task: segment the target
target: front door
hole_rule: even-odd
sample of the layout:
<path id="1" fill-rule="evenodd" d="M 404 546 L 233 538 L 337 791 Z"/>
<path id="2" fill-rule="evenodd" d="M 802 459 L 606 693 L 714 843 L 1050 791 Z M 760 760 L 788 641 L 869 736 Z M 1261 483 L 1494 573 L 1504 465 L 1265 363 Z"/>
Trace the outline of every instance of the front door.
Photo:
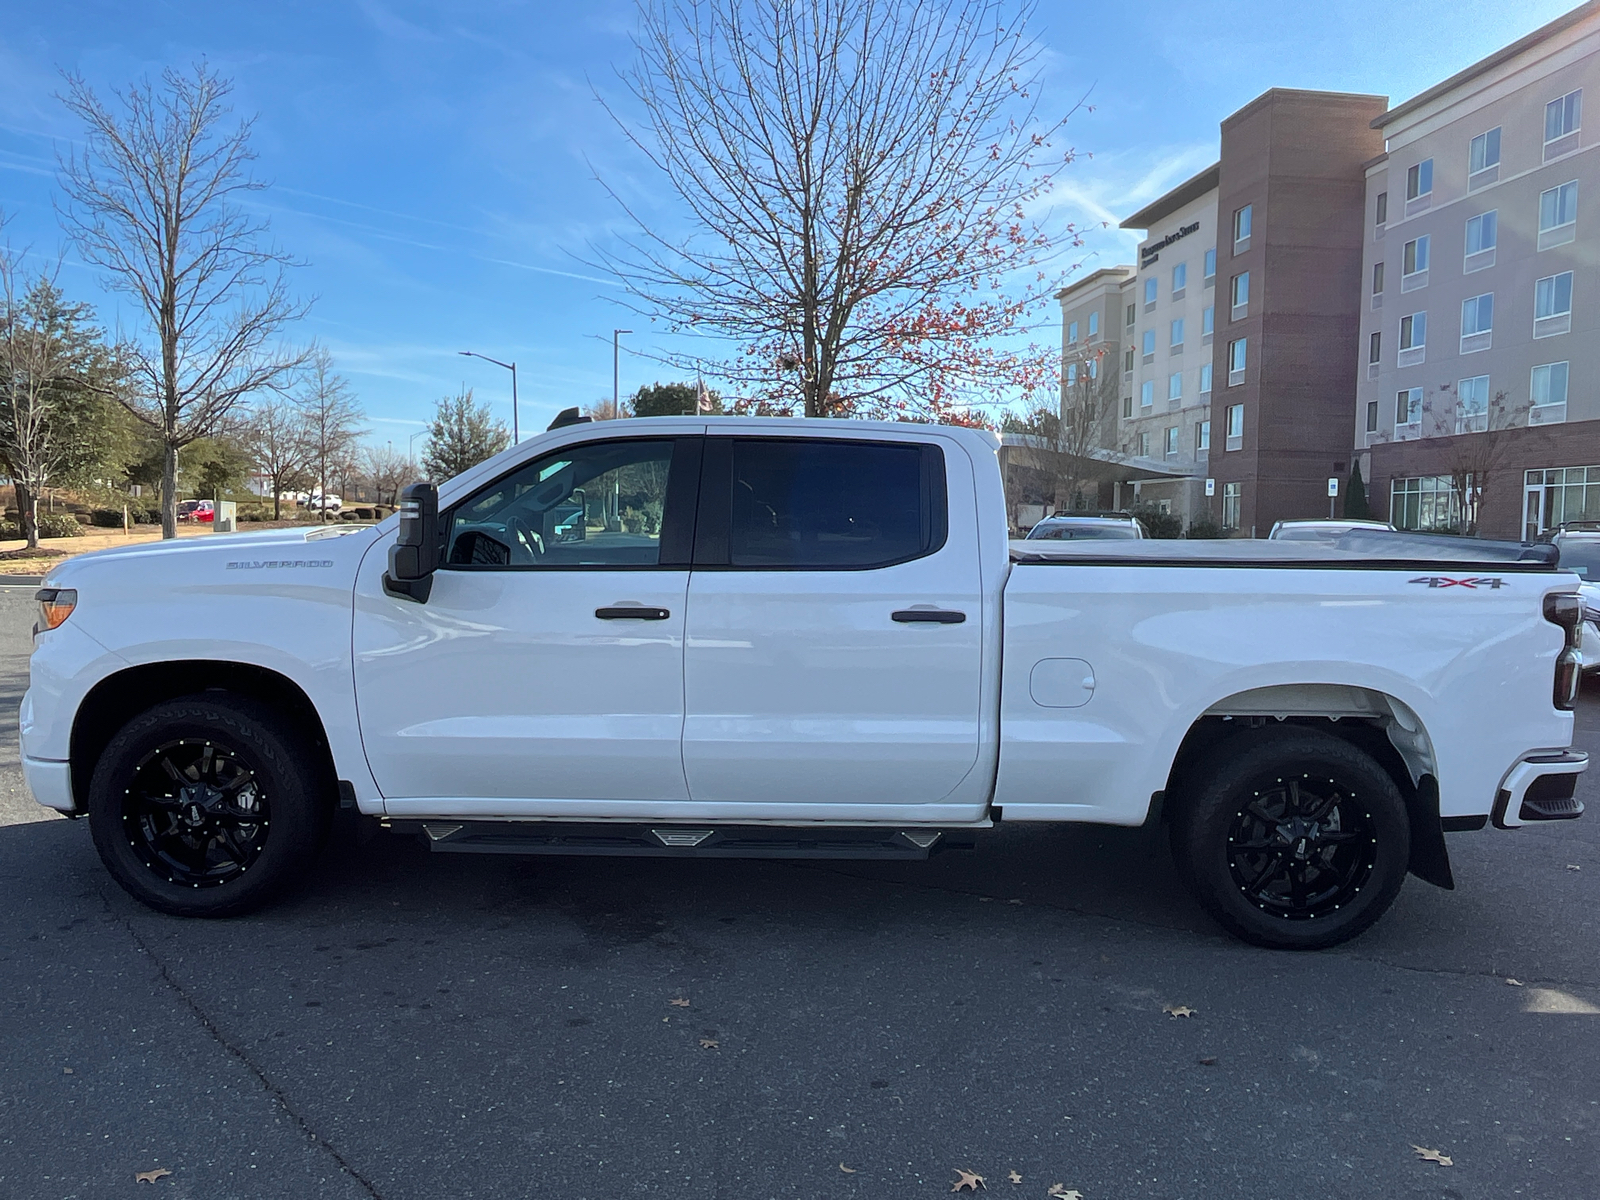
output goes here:
<path id="1" fill-rule="evenodd" d="M 689 534 L 700 438 L 591 441 L 546 454 L 493 482 L 441 514 L 445 556 L 426 605 L 388 596 L 381 587 L 381 553 L 370 554 L 358 584 L 354 641 L 356 694 L 362 737 L 375 778 L 390 814 L 616 816 L 688 797 L 682 767 L 683 681 L 682 658 Z"/>
<path id="2" fill-rule="evenodd" d="M 1546 530 L 1545 501 L 1545 488 L 1541 483 L 1536 485 L 1530 484 L 1525 487 L 1525 519 L 1523 541 L 1535 541 Z"/>
<path id="3" fill-rule="evenodd" d="M 980 819 L 988 797 L 989 773 L 974 769 L 979 758 L 984 619 L 971 465 L 960 448 L 937 441 L 709 436 L 706 444 L 685 650 L 686 718 L 683 755 L 694 813 L 703 818 L 760 820 L 965 821 Z"/>

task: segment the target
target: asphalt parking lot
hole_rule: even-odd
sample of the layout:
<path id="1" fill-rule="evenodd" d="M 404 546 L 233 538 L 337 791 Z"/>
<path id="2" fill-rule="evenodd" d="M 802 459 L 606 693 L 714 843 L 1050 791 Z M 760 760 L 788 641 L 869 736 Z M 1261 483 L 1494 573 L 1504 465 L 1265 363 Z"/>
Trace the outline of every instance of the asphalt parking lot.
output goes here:
<path id="1" fill-rule="evenodd" d="M 26 588 L 0 591 L 0 1198 L 315 1197 L 932 1197 L 949 1194 L 961 1170 L 984 1176 L 988 1193 L 1109 1200 L 1138 1197 L 1586 1198 L 1600 1195 L 1600 774 L 1581 785 L 1592 815 L 1579 822 L 1451 836 L 1455 893 L 1409 881 L 1393 911 L 1368 935 L 1335 951 L 1299 956 L 1251 949 L 1220 934 L 1176 886 L 1163 845 L 1141 832 L 1012 827 L 924 864 L 809 864 L 439 856 L 385 834 L 345 838 L 293 901 L 251 918 L 207 923 L 162 917 L 131 902 L 100 869 L 84 823 L 50 818 L 28 798 L 17 763 L 15 708 L 25 687 L 31 609 Z M 1600 757 L 1600 690 L 1590 690 L 1579 716 L 1578 744 Z M 1421 1161 L 1413 1147 L 1442 1151 L 1452 1166 Z"/>

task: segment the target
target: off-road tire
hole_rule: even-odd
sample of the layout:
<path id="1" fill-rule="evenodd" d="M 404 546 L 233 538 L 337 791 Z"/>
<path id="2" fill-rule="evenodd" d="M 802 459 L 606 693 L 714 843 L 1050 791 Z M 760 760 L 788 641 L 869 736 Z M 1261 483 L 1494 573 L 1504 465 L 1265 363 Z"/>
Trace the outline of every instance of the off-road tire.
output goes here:
<path id="1" fill-rule="evenodd" d="M 1170 823 L 1172 851 L 1181 877 L 1201 905 L 1226 930 L 1245 941 L 1268 948 L 1307 950 L 1329 947 L 1354 938 L 1374 923 L 1393 903 L 1408 871 L 1411 831 L 1406 803 L 1394 780 L 1368 753 L 1330 734 L 1296 725 L 1241 731 L 1211 750 L 1185 775 Z M 1331 804 L 1320 823 L 1300 815 Z"/>
<path id="2" fill-rule="evenodd" d="M 258 701 L 222 693 L 203 693 L 161 703 L 132 718 L 109 742 L 95 766 L 89 790 L 88 812 L 93 841 L 108 871 L 129 894 L 153 909 L 179 916 L 226 917 L 253 911 L 278 897 L 307 871 L 325 842 L 334 801 L 315 748 L 292 724 Z M 187 770 L 171 769 L 188 760 Z"/>

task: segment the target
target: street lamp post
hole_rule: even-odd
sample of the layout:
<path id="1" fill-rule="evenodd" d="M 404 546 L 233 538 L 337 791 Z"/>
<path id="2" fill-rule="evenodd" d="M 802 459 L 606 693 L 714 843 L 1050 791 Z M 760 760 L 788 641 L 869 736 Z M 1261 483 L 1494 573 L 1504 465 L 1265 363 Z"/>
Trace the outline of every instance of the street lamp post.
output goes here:
<path id="1" fill-rule="evenodd" d="M 512 377 L 513 405 L 513 441 L 515 445 L 520 441 L 519 428 L 517 389 L 517 368 L 515 362 L 507 363 L 476 352 L 468 351 L 459 352 L 461 356 L 476 357 L 509 370 Z"/>
<path id="2" fill-rule="evenodd" d="M 631 335 L 633 331 L 625 329 L 613 329 L 613 416 L 620 416 L 619 375 L 619 336 L 625 334 Z"/>
<path id="3" fill-rule="evenodd" d="M 414 450 L 414 442 L 416 438 L 424 434 L 427 430 L 418 430 L 408 437 L 408 467 L 414 469 L 415 465 Z"/>

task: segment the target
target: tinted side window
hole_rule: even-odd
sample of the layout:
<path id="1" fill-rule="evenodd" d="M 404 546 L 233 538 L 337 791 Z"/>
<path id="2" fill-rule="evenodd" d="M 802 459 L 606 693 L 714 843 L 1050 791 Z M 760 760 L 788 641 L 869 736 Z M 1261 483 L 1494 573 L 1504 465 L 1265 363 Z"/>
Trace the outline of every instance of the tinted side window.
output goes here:
<path id="1" fill-rule="evenodd" d="M 737 439 L 731 449 L 731 484 L 728 564 L 735 567 L 862 568 L 884 566 L 918 557 L 942 545 L 945 530 L 943 457 L 936 447 L 903 443 Z"/>
<path id="2" fill-rule="evenodd" d="M 568 567 L 652 567 L 660 564 L 675 444 L 673 439 L 581 443 L 542 457 L 491 484 L 451 510 L 443 557 L 447 567 L 486 568 Z"/>

